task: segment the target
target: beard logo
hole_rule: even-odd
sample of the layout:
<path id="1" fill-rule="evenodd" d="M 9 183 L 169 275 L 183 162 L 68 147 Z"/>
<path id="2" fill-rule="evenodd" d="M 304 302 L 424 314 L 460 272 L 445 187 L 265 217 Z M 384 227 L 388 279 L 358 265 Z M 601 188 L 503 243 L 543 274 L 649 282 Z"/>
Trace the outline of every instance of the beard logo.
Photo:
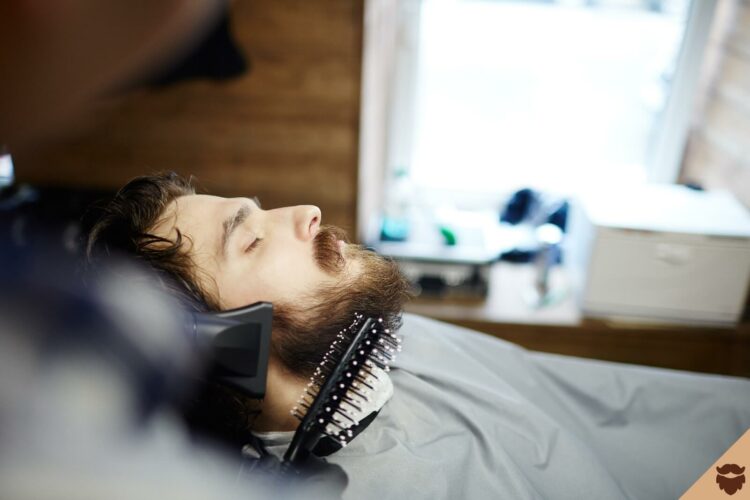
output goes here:
<path id="1" fill-rule="evenodd" d="M 716 477 L 716 482 L 719 488 L 729 495 L 732 495 L 742 488 L 745 482 L 745 478 L 744 474 L 745 468 L 735 464 L 724 464 L 723 466 L 715 468 L 718 473 Z"/>

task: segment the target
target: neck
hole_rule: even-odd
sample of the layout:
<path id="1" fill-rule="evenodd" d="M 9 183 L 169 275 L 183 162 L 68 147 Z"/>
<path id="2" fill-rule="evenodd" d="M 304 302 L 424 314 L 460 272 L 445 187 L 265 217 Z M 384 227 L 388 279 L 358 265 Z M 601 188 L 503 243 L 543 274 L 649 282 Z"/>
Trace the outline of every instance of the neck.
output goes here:
<path id="1" fill-rule="evenodd" d="M 253 429 L 260 432 L 279 431 L 292 431 L 296 429 L 299 423 L 298 419 L 290 414 L 291 409 L 295 406 L 306 384 L 306 381 L 288 372 L 274 355 L 270 357 L 268 365 L 266 395 L 262 403 L 261 412 L 254 422 Z"/>

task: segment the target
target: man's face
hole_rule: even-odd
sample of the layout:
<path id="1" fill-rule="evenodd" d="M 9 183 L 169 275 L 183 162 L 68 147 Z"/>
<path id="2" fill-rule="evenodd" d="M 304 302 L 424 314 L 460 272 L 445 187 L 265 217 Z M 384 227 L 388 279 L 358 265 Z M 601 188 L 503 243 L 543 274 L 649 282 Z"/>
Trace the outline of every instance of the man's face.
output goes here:
<path id="1" fill-rule="evenodd" d="M 274 304 L 272 344 L 275 355 L 290 372 L 302 377 L 309 377 L 340 332 L 349 326 L 355 313 L 379 317 L 394 330 L 400 325 L 400 312 L 409 295 L 408 284 L 395 263 L 358 246 L 345 243 L 343 230 L 320 225 L 322 212 L 315 206 L 297 206 L 263 211 L 255 201 L 247 198 L 223 198 L 205 195 L 185 195 L 167 205 L 161 220 L 151 231 L 154 235 L 174 241 L 179 230 L 183 237 L 183 247 L 195 267 L 196 284 L 223 310 L 244 306 L 259 301 L 268 301 Z"/>
<path id="2" fill-rule="evenodd" d="M 240 307 L 260 300 L 303 307 L 314 300 L 316 291 L 331 288 L 360 272 L 360 265 L 347 248 L 347 244 L 327 231 L 320 235 L 321 213 L 316 206 L 298 206 L 267 210 L 262 210 L 254 200 L 246 198 L 224 198 L 200 194 L 179 197 L 166 208 L 163 218 L 153 231 L 157 235 L 174 240 L 177 229 L 183 234 L 186 247 L 197 269 L 197 279 L 201 287 L 216 297 L 222 310 Z M 334 251 L 321 256 L 320 241 L 316 242 L 316 236 L 331 239 L 327 247 Z"/>

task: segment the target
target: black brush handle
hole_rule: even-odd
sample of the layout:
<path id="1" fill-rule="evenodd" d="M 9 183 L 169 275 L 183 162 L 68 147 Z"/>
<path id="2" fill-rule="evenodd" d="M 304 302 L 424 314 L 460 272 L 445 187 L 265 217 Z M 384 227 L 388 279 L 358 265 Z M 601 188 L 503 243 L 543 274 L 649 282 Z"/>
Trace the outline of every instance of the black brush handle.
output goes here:
<path id="1" fill-rule="evenodd" d="M 294 471 L 296 466 L 298 467 L 306 462 L 312 450 L 317 444 L 323 435 L 322 433 L 313 430 L 302 432 L 302 424 L 300 424 L 284 456 L 283 470 L 286 472 Z"/>
<path id="2" fill-rule="evenodd" d="M 375 321 L 371 318 L 367 318 L 361 326 L 337 364 L 328 377 L 315 398 L 296 431 L 292 441 L 284 456 L 284 462 L 297 466 L 302 465 L 320 439 L 324 435 L 323 430 L 315 420 L 320 410 L 327 401 L 341 376 L 348 367 L 349 362 L 360 345 L 362 339 Z M 354 380 L 353 376 L 348 383 Z M 322 423 L 323 428 L 327 423 Z"/>

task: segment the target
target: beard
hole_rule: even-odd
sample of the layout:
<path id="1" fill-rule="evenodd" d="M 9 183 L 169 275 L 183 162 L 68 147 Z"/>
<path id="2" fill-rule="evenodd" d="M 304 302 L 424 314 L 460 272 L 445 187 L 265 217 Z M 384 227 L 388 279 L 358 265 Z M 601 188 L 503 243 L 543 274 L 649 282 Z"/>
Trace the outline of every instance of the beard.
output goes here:
<path id="1" fill-rule="evenodd" d="M 342 256 L 339 240 L 346 242 L 346 233 L 338 227 L 324 225 L 314 239 L 314 254 L 317 265 L 325 272 L 333 276 L 340 276 L 338 282 L 315 291 L 305 298 L 304 304 L 274 303 L 272 347 L 274 353 L 288 371 L 294 375 L 306 378 L 311 376 L 339 332 L 350 326 L 355 313 L 382 318 L 384 326 L 394 332 L 401 327 L 401 311 L 405 303 L 411 296 L 409 283 L 400 271 L 396 263 L 358 245 L 347 245 Z M 357 262 L 359 269 L 355 276 L 345 276 L 344 272 L 347 262 Z"/>
<path id="2" fill-rule="evenodd" d="M 300 378 L 307 378 L 311 376 L 339 332 L 350 325 L 355 312 L 383 318 L 384 326 L 394 332 L 401 326 L 401 308 L 411 296 L 409 284 L 394 262 L 356 245 L 348 245 L 342 255 L 338 241 L 346 241 L 346 232 L 336 227 L 324 226 L 315 237 L 314 257 L 318 266 L 329 275 L 340 278 L 335 285 L 312 291 L 302 301 L 306 305 L 274 302 L 271 350 L 289 373 Z M 231 446 L 247 444 L 249 432 L 261 410 L 261 402 L 246 397 L 235 389 L 224 386 L 217 382 L 209 381 L 201 387 L 183 410 L 183 415 L 191 431 L 209 436 Z M 355 276 L 346 276 L 344 272 L 347 262 L 357 262 L 359 269 Z"/>

